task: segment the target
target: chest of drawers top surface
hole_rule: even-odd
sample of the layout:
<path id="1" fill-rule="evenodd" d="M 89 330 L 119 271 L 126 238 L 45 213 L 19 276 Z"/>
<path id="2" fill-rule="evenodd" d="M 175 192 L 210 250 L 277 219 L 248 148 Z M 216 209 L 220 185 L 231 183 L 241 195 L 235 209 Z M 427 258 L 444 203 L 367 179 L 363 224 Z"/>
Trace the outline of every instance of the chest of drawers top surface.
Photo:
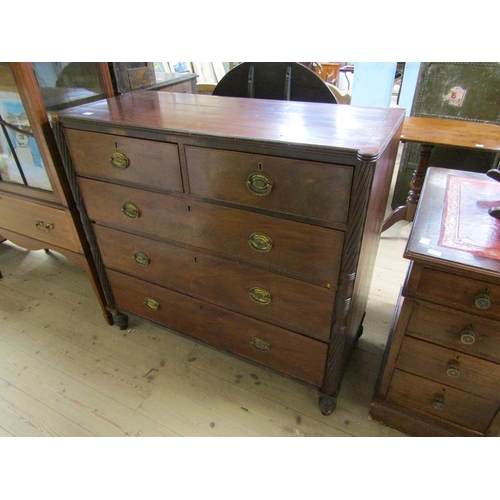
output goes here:
<path id="1" fill-rule="evenodd" d="M 250 138 L 285 146 L 291 145 L 354 151 L 363 159 L 377 159 L 404 119 L 404 110 L 392 108 L 370 108 L 335 105 L 329 104 L 211 96 L 190 94 L 162 93 L 147 91 L 134 91 L 118 97 L 98 101 L 58 112 L 57 116 L 68 125 L 76 120 L 82 124 L 98 122 L 127 127 L 138 127 L 149 130 L 177 132 L 238 139 Z"/>

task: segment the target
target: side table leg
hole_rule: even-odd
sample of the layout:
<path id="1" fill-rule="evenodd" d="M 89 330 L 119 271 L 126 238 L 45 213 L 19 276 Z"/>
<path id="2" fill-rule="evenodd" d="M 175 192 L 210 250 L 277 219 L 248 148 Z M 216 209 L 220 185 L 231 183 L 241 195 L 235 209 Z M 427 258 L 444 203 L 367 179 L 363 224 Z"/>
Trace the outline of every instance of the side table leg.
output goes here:
<path id="1" fill-rule="evenodd" d="M 409 222 L 413 221 L 426 172 L 429 165 L 429 161 L 430 155 L 433 145 L 427 144 L 420 144 L 418 163 L 410 183 L 410 189 L 405 205 L 398 207 L 387 217 L 382 226 L 382 233 L 397 222 L 403 220 Z"/>

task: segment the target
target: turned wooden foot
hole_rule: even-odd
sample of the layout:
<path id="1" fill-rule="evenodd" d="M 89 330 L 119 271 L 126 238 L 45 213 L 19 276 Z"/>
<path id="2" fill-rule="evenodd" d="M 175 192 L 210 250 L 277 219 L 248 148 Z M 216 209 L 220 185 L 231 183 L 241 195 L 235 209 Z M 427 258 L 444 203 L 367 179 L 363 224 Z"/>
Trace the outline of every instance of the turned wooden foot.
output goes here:
<path id="1" fill-rule="evenodd" d="M 113 315 L 113 320 L 114 324 L 118 326 L 121 330 L 126 330 L 128 327 L 128 316 L 123 313 L 120 311 L 116 311 Z"/>
<path id="2" fill-rule="evenodd" d="M 326 416 L 330 415 L 335 409 L 337 404 L 337 395 L 334 396 L 320 395 L 318 401 L 318 403 L 321 413 Z"/>

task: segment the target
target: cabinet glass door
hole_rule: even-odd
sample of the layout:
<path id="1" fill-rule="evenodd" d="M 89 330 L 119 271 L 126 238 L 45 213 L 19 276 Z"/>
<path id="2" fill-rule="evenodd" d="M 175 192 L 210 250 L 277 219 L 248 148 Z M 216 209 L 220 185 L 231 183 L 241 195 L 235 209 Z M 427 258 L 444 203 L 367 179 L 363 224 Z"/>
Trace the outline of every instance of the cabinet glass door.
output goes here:
<path id="1" fill-rule="evenodd" d="M 0 63 L 0 182 L 19 184 L 30 187 L 53 191 L 46 172 L 38 146 L 35 139 L 22 101 L 18 92 L 14 77 L 8 63 Z"/>
<path id="2" fill-rule="evenodd" d="M 95 62 L 35 62 L 30 64 L 34 72 L 39 88 L 41 96 L 47 111 L 55 111 L 96 100 L 106 97 L 99 64 Z"/>

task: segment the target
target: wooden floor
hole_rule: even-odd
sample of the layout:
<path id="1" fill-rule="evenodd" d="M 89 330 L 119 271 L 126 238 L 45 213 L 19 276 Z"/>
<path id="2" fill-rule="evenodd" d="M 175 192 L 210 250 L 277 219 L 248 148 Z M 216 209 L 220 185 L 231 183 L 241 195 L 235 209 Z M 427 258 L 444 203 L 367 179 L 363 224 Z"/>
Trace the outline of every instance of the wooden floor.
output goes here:
<path id="1" fill-rule="evenodd" d="M 401 221 L 382 234 L 362 336 L 354 353 L 339 396 L 337 409 L 329 416 L 322 416 L 317 405 L 317 390 L 167 331 L 133 316 L 129 332 L 106 324 L 85 273 L 60 254 L 26 251 L 7 241 L 0 245 L 0 267 L 3 277 L 0 281 L 0 436 L 371 436 L 403 436 L 399 433 L 367 418 L 398 294 L 409 263 L 401 257 L 411 225 Z"/>

